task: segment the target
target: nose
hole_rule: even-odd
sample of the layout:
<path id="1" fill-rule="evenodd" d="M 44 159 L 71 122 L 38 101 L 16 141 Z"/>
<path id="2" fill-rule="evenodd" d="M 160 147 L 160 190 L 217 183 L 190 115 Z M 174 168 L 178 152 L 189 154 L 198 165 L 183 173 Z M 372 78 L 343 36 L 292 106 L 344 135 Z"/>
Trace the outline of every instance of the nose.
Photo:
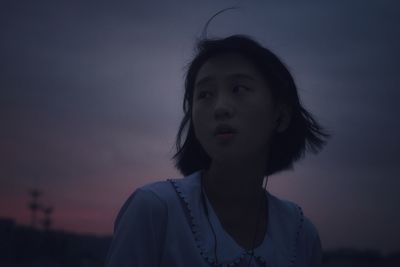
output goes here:
<path id="1" fill-rule="evenodd" d="M 215 104 L 214 113 L 214 118 L 217 120 L 226 119 L 231 118 L 234 114 L 234 109 L 228 98 L 223 96 L 219 96 Z"/>

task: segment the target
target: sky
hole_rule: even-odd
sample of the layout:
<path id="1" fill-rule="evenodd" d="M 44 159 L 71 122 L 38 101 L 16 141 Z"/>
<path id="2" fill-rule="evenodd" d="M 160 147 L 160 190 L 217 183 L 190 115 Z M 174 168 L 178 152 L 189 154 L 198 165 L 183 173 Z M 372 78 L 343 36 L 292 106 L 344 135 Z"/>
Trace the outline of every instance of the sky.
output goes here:
<path id="1" fill-rule="evenodd" d="M 223 13 L 212 21 L 208 29 L 209 37 L 226 37 L 232 34 L 247 34 L 276 53 L 289 68 L 298 86 L 302 103 L 333 136 L 319 155 L 308 155 L 295 165 L 295 169 L 269 177 L 268 190 L 277 196 L 298 203 L 318 228 L 324 249 L 349 248 L 376 249 L 386 253 L 400 249 L 399 179 L 400 121 L 397 116 L 400 112 L 400 76 L 398 72 L 400 68 L 400 4 L 396 1 L 254 1 L 98 1 L 2 0 L 0 6 L 0 216 L 14 218 L 19 224 L 30 224 L 28 190 L 38 187 L 44 194 L 39 198 L 43 205 L 54 207 L 53 220 L 55 229 L 102 235 L 112 234 L 114 218 L 122 204 L 135 189 L 147 183 L 183 176 L 175 169 L 172 159 L 175 138 L 182 115 L 183 83 L 185 68 L 194 55 L 194 45 L 208 19 L 219 10 L 236 5 L 241 8 Z"/>

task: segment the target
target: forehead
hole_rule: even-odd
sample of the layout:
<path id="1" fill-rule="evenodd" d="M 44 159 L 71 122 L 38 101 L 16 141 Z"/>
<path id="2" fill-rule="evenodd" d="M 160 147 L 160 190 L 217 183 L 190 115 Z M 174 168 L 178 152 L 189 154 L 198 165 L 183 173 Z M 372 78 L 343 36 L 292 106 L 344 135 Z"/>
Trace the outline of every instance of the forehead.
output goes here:
<path id="1" fill-rule="evenodd" d="M 234 53 L 225 54 L 216 56 L 209 59 L 205 62 L 199 70 L 196 76 L 195 83 L 196 84 L 203 81 L 207 81 L 220 78 L 229 79 L 250 79 L 262 81 L 263 77 L 261 73 L 251 61 L 244 56 L 239 54 Z"/>

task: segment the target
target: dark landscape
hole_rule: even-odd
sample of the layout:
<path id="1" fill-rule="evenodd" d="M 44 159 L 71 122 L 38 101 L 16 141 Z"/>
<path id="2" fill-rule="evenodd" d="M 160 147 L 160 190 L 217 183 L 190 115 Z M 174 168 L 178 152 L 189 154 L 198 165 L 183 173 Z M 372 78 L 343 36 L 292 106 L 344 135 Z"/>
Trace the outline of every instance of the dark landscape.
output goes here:
<path id="1" fill-rule="evenodd" d="M 111 236 L 102 237 L 93 235 L 85 235 L 53 230 L 38 230 L 28 226 L 17 225 L 13 219 L 7 218 L 0 218 L 0 266 L 5 267 L 94 267 L 104 266 L 107 251 L 111 241 Z M 325 251 L 323 257 L 323 267 L 353 266 L 374 267 L 396 267 L 400 266 L 400 252 L 392 253 L 388 255 L 384 256 L 378 251 L 373 250 L 367 251 L 363 251 L 352 249 L 342 249 L 333 251 Z"/>

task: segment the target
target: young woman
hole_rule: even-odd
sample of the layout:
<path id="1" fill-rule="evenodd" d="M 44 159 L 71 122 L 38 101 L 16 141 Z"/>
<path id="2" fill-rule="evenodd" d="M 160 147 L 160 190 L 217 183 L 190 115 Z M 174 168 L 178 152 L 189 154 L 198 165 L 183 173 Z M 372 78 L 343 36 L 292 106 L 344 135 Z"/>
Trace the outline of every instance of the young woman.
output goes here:
<path id="1" fill-rule="evenodd" d="M 296 204 L 278 199 L 263 188 L 266 184 L 265 177 L 290 168 L 308 150 L 316 152 L 322 148 L 328 136 L 300 103 L 295 84 L 289 71 L 274 54 L 249 37 L 235 35 L 221 39 L 199 41 L 197 54 L 189 66 L 186 77 L 183 108 L 184 116 L 177 137 L 177 151 L 174 157 L 178 170 L 186 177 L 153 183 L 137 189 L 123 206 L 116 220 L 114 235 L 107 260 L 106 266 L 184 267 L 227 266 L 320 266 L 321 248 L 318 232 Z"/>

